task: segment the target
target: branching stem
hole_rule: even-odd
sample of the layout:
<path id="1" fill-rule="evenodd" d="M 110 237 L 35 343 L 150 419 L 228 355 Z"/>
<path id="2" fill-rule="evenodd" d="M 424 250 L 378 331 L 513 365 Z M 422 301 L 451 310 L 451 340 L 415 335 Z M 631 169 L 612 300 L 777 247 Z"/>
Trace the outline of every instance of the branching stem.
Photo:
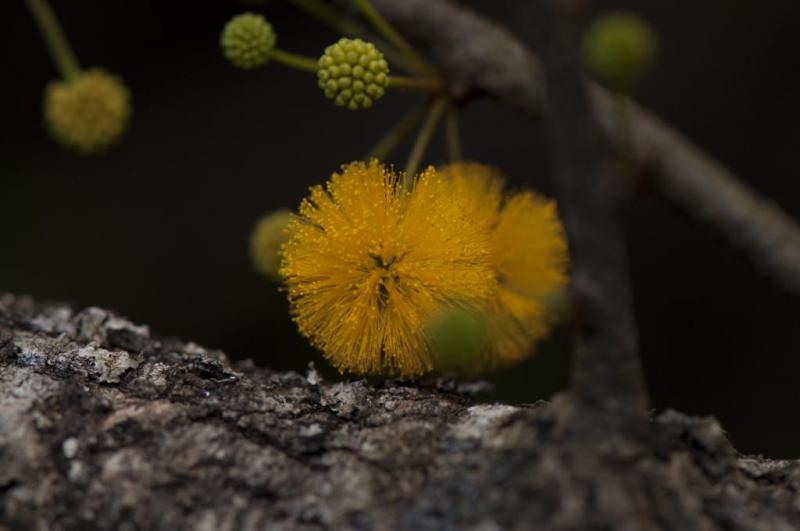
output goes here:
<path id="1" fill-rule="evenodd" d="M 402 90 L 418 90 L 431 92 L 435 92 L 442 89 L 442 81 L 436 78 L 426 77 L 422 77 L 390 76 L 389 81 L 389 88 L 394 88 Z"/>
<path id="2" fill-rule="evenodd" d="M 274 61 L 283 65 L 305 71 L 315 73 L 318 71 L 318 61 L 308 57 L 288 52 L 278 49 L 273 49 L 270 55 Z"/>
<path id="3" fill-rule="evenodd" d="M 353 0 L 353 2 L 366 18 L 378 31 L 382 35 L 393 45 L 408 58 L 418 72 L 429 75 L 435 73 L 435 69 L 426 61 L 417 52 L 410 44 L 372 5 L 369 0 Z"/>
<path id="4" fill-rule="evenodd" d="M 342 35 L 350 37 L 360 37 L 373 43 L 389 60 L 393 65 L 397 65 L 406 71 L 413 71 L 414 67 L 408 58 L 386 42 L 374 35 L 360 24 L 323 0 L 290 0 L 293 5 L 304 12 Z"/>
<path id="5" fill-rule="evenodd" d="M 385 135 L 375 146 L 368 155 L 367 159 L 377 158 L 379 160 L 385 159 L 420 123 L 423 119 L 429 107 L 428 103 L 423 103 L 407 114 L 389 131 Z"/>

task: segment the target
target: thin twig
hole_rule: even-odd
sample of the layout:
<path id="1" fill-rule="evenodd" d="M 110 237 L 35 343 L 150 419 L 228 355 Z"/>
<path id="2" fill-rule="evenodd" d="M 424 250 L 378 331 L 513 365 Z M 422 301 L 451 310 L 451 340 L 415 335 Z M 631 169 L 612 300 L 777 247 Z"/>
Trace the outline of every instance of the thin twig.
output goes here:
<path id="1" fill-rule="evenodd" d="M 272 60 L 285 66 L 308 72 L 316 73 L 319 69 L 318 61 L 312 58 L 292 53 L 279 49 L 273 49 L 270 54 Z"/>
<path id="2" fill-rule="evenodd" d="M 445 133 L 448 156 L 451 162 L 462 160 L 462 153 L 459 126 L 458 113 L 458 108 L 452 104 L 449 106 L 445 121 Z"/>
<path id="3" fill-rule="evenodd" d="M 401 119 L 373 148 L 368 155 L 367 159 L 377 158 L 382 161 L 418 126 L 426 114 L 430 106 L 429 102 L 423 102 Z"/>
<path id="4" fill-rule="evenodd" d="M 378 36 L 373 34 L 352 18 L 348 16 L 324 0 L 290 0 L 294 6 L 341 34 L 348 37 L 357 37 L 371 42 L 385 55 L 392 65 L 396 65 L 408 73 L 414 71 L 414 67 L 408 58 Z"/>
<path id="5" fill-rule="evenodd" d="M 411 190 L 414 177 L 417 171 L 434 132 L 448 104 L 448 100 L 446 96 L 441 96 L 435 100 L 428 110 L 427 116 L 421 127 L 407 162 L 405 169 L 403 181 L 403 188 L 406 192 Z"/>
<path id="6" fill-rule="evenodd" d="M 81 69 L 78 61 L 55 14 L 46 0 L 26 0 L 29 9 L 47 45 L 52 58 L 62 77 L 69 82 L 80 76 Z"/>
<path id="7" fill-rule="evenodd" d="M 382 16 L 380 12 L 373 7 L 369 0 L 353 0 L 353 2 L 366 19 L 392 44 L 409 59 L 419 73 L 425 75 L 431 75 L 436 71 L 429 65 L 397 30 Z"/>
<path id="8" fill-rule="evenodd" d="M 405 90 L 432 92 L 440 91 L 442 87 L 442 81 L 437 78 L 427 77 L 416 77 L 394 76 L 389 76 L 389 88 Z"/>

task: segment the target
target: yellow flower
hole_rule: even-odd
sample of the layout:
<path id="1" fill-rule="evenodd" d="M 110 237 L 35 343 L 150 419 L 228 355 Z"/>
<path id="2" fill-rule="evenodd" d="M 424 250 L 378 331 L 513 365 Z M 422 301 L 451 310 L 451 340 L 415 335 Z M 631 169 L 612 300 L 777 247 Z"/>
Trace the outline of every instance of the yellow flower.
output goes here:
<path id="1" fill-rule="evenodd" d="M 497 280 L 496 290 L 486 310 L 489 330 L 489 347 L 483 359 L 476 360 L 476 365 L 492 367 L 509 365 L 524 359 L 531 351 L 534 344 L 549 333 L 557 314 L 549 306 L 564 290 L 568 281 L 568 257 L 564 229 L 558 217 L 555 203 L 531 191 L 523 191 L 503 199 L 503 180 L 497 171 L 477 163 L 457 163 L 443 169 L 442 173 L 451 180 L 455 195 L 461 197 L 467 205 L 468 217 L 489 233 L 494 273 Z"/>
<path id="2" fill-rule="evenodd" d="M 250 238 L 250 247 L 251 255 L 255 269 L 265 275 L 273 279 L 279 279 L 278 271 L 280 264 L 280 247 L 289 238 L 286 230 L 291 218 L 291 212 L 285 209 L 280 209 L 264 216 L 258 220 Z"/>
<path id="3" fill-rule="evenodd" d="M 84 72 L 72 82 L 54 81 L 48 85 L 45 92 L 44 111 L 45 121 L 52 135 L 65 146 L 86 154 L 103 151 L 118 140 L 125 130 L 131 113 L 130 94 L 128 90 L 119 78 L 100 69 L 91 69 Z"/>
<path id="4" fill-rule="evenodd" d="M 289 225 L 290 240 L 282 248 L 283 261 L 280 272 L 286 282 L 293 315 L 299 329 L 339 370 L 362 374 L 390 374 L 405 377 L 422 374 L 432 368 L 425 325 L 429 318 L 444 307 L 455 306 L 472 309 L 484 306 L 495 287 L 487 232 L 467 219 L 464 201 L 451 195 L 451 185 L 431 167 L 419 175 L 412 192 L 402 193 L 400 177 L 373 160 L 369 164 L 355 163 L 346 166 L 323 187 L 313 186 L 310 196 L 301 203 L 300 214 Z"/>

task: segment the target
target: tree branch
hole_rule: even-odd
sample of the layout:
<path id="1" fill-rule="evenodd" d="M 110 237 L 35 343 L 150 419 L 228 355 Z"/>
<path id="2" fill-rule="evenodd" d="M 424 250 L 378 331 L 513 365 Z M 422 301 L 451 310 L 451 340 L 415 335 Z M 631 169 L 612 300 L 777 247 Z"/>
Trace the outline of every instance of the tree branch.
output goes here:
<path id="1" fill-rule="evenodd" d="M 638 348 L 637 333 L 633 309 L 623 212 L 631 195 L 629 180 L 622 178 L 613 162 L 611 146 L 590 105 L 580 73 L 576 31 L 550 0 L 530 0 L 518 5 L 517 19 L 537 21 L 531 42 L 539 52 L 551 91 L 545 125 L 551 137 L 557 195 L 567 231 L 572 259 L 572 293 L 577 318 L 576 343 L 572 357 L 572 393 L 578 406 L 575 427 L 593 436 L 597 430 L 617 429 L 628 434 L 642 431 L 647 417 L 648 399 Z"/>
<path id="2" fill-rule="evenodd" d="M 424 55 L 439 67 L 444 75 L 450 92 L 456 99 L 463 100 L 485 95 L 505 101 L 532 116 L 540 116 L 545 106 L 545 86 L 539 59 L 532 54 L 505 29 L 447 0 L 405 0 L 401 2 L 393 0 L 371 0 L 390 22 L 396 26 L 414 43 L 424 50 Z"/>
<path id="3" fill-rule="evenodd" d="M 77 312 L 60 305 L 40 306 L 29 298 L 0 296 L 0 529 L 279 530 L 366 529 L 429 531 L 465 529 L 625 529 L 773 531 L 800 527 L 800 495 L 795 487 L 800 462 L 738 457 L 714 419 L 692 419 L 670 411 L 651 422 L 647 447 L 626 438 L 611 439 L 602 433 L 576 453 L 563 423 L 569 401 L 521 407 L 475 403 L 453 384 L 409 385 L 397 381 L 370 387 L 362 381 L 325 383 L 312 367 L 306 375 L 270 371 L 247 362 L 233 364 L 221 352 L 159 336 L 108 311 L 93 307 Z"/>
<path id="4" fill-rule="evenodd" d="M 693 146 L 676 132 L 642 109 L 634 107 L 631 113 L 634 152 L 652 162 L 655 170 L 653 184 L 664 198 L 683 209 L 694 218 L 710 226 L 744 253 L 762 272 L 793 293 L 800 294 L 800 226 L 778 208 L 741 183 L 731 172 Z M 372 0 L 386 17 L 425 51 L 427 56 L 442 69 L 455 96 L 464 99 L 485 95 L 507 102 L 532 117 L 540 117 L 548 106 L 545 88 L 546 84 L 540 60 L 514 37 L 497 25 L 448 0 Z M 588 83 L 587 88 L 596 111 L 610 138 L 618 138 L 617 124 L 613 119 L 613 101 L 605 91 Z"/>
<path id="5" fill-rule="evenodd" d="M 776 285 L 800 296 L 800 229 L 795 221 L 771 201 L 761 197 L 720 164 L 689 143 L 685 138 L 645 110 L 631 104 L 636 111 L 631 113 L 631 143 L 634 157 L 652 167 L 652 187 L 665 199 L 683 210 L 696 220 L 714 229 L 748 257 L 760 272 L 774 281 Z M 596 85 L 590 85 L 590 93 L 599 116 L 609 135 L 617 135 L 620 125 L 614 116 L 612 97 Z"/>

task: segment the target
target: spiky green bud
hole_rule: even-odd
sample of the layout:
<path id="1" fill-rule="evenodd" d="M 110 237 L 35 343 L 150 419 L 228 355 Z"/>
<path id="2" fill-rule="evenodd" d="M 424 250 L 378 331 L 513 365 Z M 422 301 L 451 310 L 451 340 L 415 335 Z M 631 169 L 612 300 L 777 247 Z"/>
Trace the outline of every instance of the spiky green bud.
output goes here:
<path id="1" fill-rule="evenodd" d="M 62 144 L 79 152 L 88 154 L 102 151 L 117 141 L 125 131 L 131 112 L 129 91 L 119 78 L 100 69 L 93 69 L 82 72 L 75 80 L 68 83 L 63 81 L 53 81 L 46 87 L 44 102 L 44 117 L 45 123 L 52 136 Z"/>
<path id="2" fill-rule="evenodd" d="M 488 343 L 488 328 L 486 320 L 478 315 L 460 308 L 449 308 L 434 317 L 427 325 L 427 333 L 434 366 L 439 370 L 445 371 L 450 370 L 465 371 L 476 365 L 479 357 L 486 351 Z"/>
<path id="3" fill-rule="evenodd" d="M 280 280 L 278 273 L 280 263 L 280 247 L 289 238 L 286 229 L 291 219 L 291 212 L 285 209 L 281 209 L 266 215 L 257 222 L 250 238 L 250 251 L 255 269 L 274 280 Z"/>
<path id="4" fill-rule="evenodd" d="M 657 49 L 657 37 L 649 24 L 636 15 L 623 12 L 609 12 L 599 17 L 590 24 L 584 36 L 583 43 L 584 63 L 592 74 L 612 89 L 628 92 L 653 65 Z"/>
<path id="5" fill-rule="evenodd" d="M 341 38 L 336 44 L 328 46 L 319 60 L 318 78 L 320 87 L 328 98 L 333 99 L 337 105 L 346 107 L 352 110 L 369 108 L 377 100 L 383 96 L 389 83 L 389 66 L 382 53 L 371 43 L 358 39 Z"/>
<path id="6" fill-rule="evenodd" d="M 226 58 L 236 67 L 249 70 L 257 68 L 267 63 L 276 44 L 277 37 L 271 24 L 261 15 L 247 12 L 233 17 L 224 27 L 220 39 L 221 47 Z"/>

